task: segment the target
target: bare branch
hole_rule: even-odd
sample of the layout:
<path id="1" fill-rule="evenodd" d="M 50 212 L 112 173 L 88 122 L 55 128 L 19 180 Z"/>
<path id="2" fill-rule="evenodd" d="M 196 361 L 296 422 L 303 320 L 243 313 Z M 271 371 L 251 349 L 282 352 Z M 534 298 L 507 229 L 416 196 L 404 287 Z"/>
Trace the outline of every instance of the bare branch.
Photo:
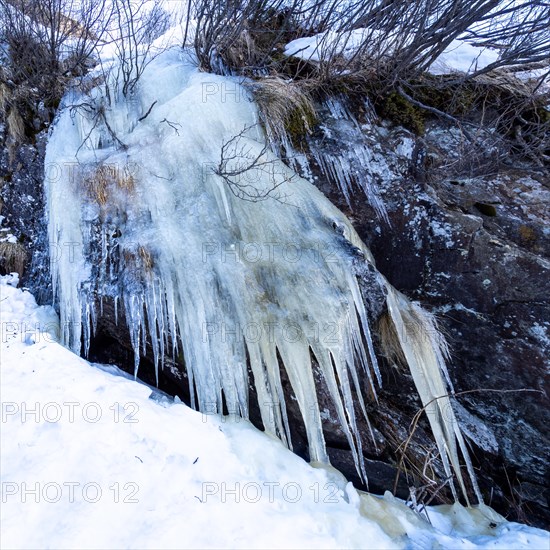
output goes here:
<path id="1" fill-rule="evenodd" d="M 240 199 L 251 202 L 259 202 L 271 199 L 284 203 L 288 197 L 277 192 L 280 187 L 296 178 L 295 174 L 288 176 L 282 172 L 278 173 L 276 169 L 280 164 L 280 159 L 269 157 L 269 147 L 266 143 L 257 154 L 253 152 L 254 147 L 246 142 L 246 133 L 256 125 L 245 126 L 243 130 L 222 144 L 219 165 L 211 170 L 224 181 L 233 195 Z M 267 180 L 268 186 L 264 185 Z"/>

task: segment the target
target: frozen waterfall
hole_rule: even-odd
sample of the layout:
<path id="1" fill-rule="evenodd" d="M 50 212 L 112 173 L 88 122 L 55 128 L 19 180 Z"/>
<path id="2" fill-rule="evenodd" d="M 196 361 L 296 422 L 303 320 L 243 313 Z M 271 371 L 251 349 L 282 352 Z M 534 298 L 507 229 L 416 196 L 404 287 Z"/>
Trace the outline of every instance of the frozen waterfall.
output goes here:
<path id="1" fill-rule="evenodd" d="M 365 476 L 353 394 L 361 395 L 358 370 L 363 368 L 374 391 L 381 380 L 370 331 L 371 321 L 357 277 L 360 271 L 375 263 L 349 222 L 312 184 L 296 175 L 267 148 L 257 109 L 237 80 L 199 72 L 180 50 L 166 51 L 148 66 L 133 97 L 118 96 L 112 76 L 85 95 L 74 92 L 65 98 L 46 150 L 46 183 L 50 242 L 57 244 L 51 265 L 56 299 L 60 311 L 64 343 L 77 353 L 86 352 L 104 296 L 123 306 L 134 349 L 136 375 L 147 338 L 154 351 L 157 370 L 166 354 L 182 354 L 199 410 L 231 411 L 248 416 L 248 366 L 252 371 L 265 430 L 291 443 L 279 367 L 286 370 L 305 422 L 312 461 L 328 462 L 312 369 L 312 354 L 318 363 L 355 456 L 357 468 Z M 376 272 L 377 284 L 386 291 L 388 309 L 430 421 L 448 475 L 453 468 L 463 489 L 458 453 L 459 446 L 471 472 L 466 450 L 446 392 L 444 350 L 428 315 L 400 295 Z M 359 408 L 366 410 L 359 396 Z"/>

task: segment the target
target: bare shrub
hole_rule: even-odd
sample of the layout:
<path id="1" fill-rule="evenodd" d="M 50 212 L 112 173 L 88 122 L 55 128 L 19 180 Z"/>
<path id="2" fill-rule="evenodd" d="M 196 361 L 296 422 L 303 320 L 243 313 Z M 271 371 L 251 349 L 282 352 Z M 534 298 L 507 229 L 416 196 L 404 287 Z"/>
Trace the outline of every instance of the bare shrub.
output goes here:
<path id="1" fill-rule="evenodd" d="M 87 70 L 94 50 L 101 41 L 110 18 L 109 3 L 105 0 L 81 0 L 77 3 L 73 0 L 0 0 L 1 38 L 8 46 L 8 64 L 15 82 L 37 88 L 41 97 L 48 101 L 56 103 L 64 89 L 65 79 L 81 74 Z"/>
<path id="2" fill-rule="evenodd" d="M 384 98 L 397 93 L 407 105 L 432 117 L 440 118 L 457 126 L 469 142 L 475 144 L 480 125 L 464 112 L 456 114 L 456 102 L 464 98 L 462 87 L 466 85 L 476 87 L 483 78 L 530 68 L 547 68 L 550 57 L 550 11 L 546 2 L 522 0 L 420 0 L 416 2 L 396 2 L 392 0 L 320 0 L 312 2 L 304 0 L 237 0 L 221 4 L 212 0 L 197 0 L 189 10 L 197 22 L 194 46 L 201 68 L 223 74 L 240 74 L 261 81 L 268 80 L 266 87 L 268 99 L 271 83 L 277 83 L 279 91 L 287 90 L 290 106 L 282 110 L 287 113 L 293 109 L 293 93 L 298 85 L 312 97 L 338 93 L 367 95 Z M 504 103 L 492 105 L 500 118 L 495 127 L 503 138 L 514 140 L 517 148 L 540 164 L 547 162 L 548 128 L 544 123 L 540 97 L 548 81 L 548 71 L 533 82 L 531 100 L 520 94 L 524 102 L 514 101 L 514 115 Z M 455 39 L 466 39 L 481 47 L 491 47 L 499 52 L 498 60 L 468 74 L 457 74 L 430 83 L 439 91 L 447 89 L 457 94 L 450 104 L 440 105 L 418 92 L 431 65 Z M 261 89 L 255 96 L 263 113 L 263 119 L 272 141 L 281 140 L 284 115 L 276 117 L 277 124 L 271 123 L 270 109 L 277 114 L 279 102 L 263 101 Z M 285 45 L 295 38 L 311 37 L 306 51 L 285 52 Z M 278 84 L 283 81 L 291 81 L 286 87 Z M 482 90 L 477 103 L 484 99 Z"/>
<path id="3" fill-rule="evenodd" d="M 0 90 L 2 115 L 7 121 L 11 153 L 16 146 L 48 125 L 53 119 L 56 110 L 69 82 L 85 74 L 94 63 L 93 55 L 97 46 L 101 41 L 110 17 L 109 0 L 5 0 L 0 0 L 0 40 L 4 46 L 0 51 Z"/>
<path id="4" fill-rule="evenodd" d="M 196 21 L 196 28 L 194 46 L 200 65 L 203 69 L 225 74 L 268 75 L 271 69 L 279 67 L 281 59 L 273 59 L 281 57 L 285 43 L 299 36 L 314 32 L 316 15 L 320 7 L 326 8 L 332 2 L 321 0 L 315 4 L 304 0 L 235 0 L 223 3 L 212 0 L 196 0 L 190 14 Z"/>
<path id="5" fill-rule="evenodd" d="M 444 164 L 429 167 L 433 177 L 440 173 L 446 176 L 473 176 L 497 174 L 501 165 L 510 162 L 511 158 L 527 159 L 545 171 L 550 159 L 550 113 L 546 107 L 550 101 L 550 93 L 539 93 L 536 89 L 536 81 L 519 80 L 511 70 L 498 69 L 489 73 L 480 74 L 475 78 L 457 82 L 454 76 L 424 78 L 407 85 L 407 93 L 402 90 L 404 97 L 423 112 L 451 122 L 455 131 L 448 131 L 448 138 L 455 143 L 447 152 Z M 437 142 L 432 147 L 438 148 Z"/>
<path id="6" fill-rule="evenodd" d="M 271 199 L 284 203 L 288 196 L 280 192 L 280 187 L 293 180 L 296 175 L 283 167 L 281 163 L 270 152 L 267 144 L 262 147 L 258 153 L 254 152 L 254 144 L 250 143 L 251 138 L 247 135 L 254 126 L 245 126 L 242 131 L 223 143 L 220 154 L 220 162 L 213 168 L 213 172 L 222 179 L 232 194 L 238 198 L 250 202 L 259 202 Z"/>
<path id="7" fill-rule="evenodd" d="M 117 58 L 119 63 L 117 69 L 118 73 L 116 80 L 124 97 L 133 92 L 140 78 L 148 64 L 160 53 L 153 48 L 153 41 L 160 36 L 167 30 L 170 18 L 168 13 L 164 10 L 162 0 L 155 0 L 152 6 L 132 0 L 113 0 L 113 24 L 109 26 L 108 34 L 110 41 L 114 44 Z"/>
<path id="8" fill-rule="evenodd" d="M 550 12 L 545 2 L 501 0 L 458 0 L 403 2 L 388 0 L 320 0 L 313 2 L 302 0 L 237 0 L 221 4 L 212 0 L 198 0 L 193 6 L 192 14 L 197 20 L 195 48 L 201 67 L 219 72 L 258 72 L 278 66 L 272 57 L 281 51 L 281 44 L 303 36 L 318 35 L 313 54 L 320 75 L 324 80 L 367 70 L 390 86 L 403 79 L 409 79 L 424 72 L 454 39 L 464 37 L 498 48 L 501 53 L 499 60 L 482 71 L 487 72 L 495 68 L 548 60 L 550 52 L 550 43 L 547 32 L 550 22 Z M 234 49 L 241 50 L 237 56 Z"/>

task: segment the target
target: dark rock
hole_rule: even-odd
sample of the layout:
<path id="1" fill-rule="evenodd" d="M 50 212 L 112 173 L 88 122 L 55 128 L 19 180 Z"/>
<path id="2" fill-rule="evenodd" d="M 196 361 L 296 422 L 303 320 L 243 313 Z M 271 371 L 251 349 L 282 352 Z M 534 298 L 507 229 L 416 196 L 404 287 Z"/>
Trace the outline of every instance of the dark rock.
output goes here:
<path id="1" fill-rule="evenodd" d="M 386 149 L 384 166 L 391 167 L 390 184 L 383 184 L 382 191 L 388 210 L 389 224 L 377 220 L 363 193 L 357 189 L 349 206 L 336 185 L 325 181 L 323 189 L 335 204 L 347 214 L 374 255 L 378 268 L 394 286 L 439 315 L 441 326 L 452 347 L 451 378 L 457 393 L 458 415 L 464 430 L 473 446 L 473 454 L 485 499 L 506 516 L 548 528 L 550 521 L 548 502 L 549 413 L 548 402 L 548 381 L 550 349 L 550 236 L 549 231 L 550 178 L 534 169 L 500 167 L 497 173 L 468 172 L 447 179 L 440 172 L 418 176 L 413 159 L 435 156 L 440 160 L 445 151 L 441 137 L 444 128 L 433 125 L 424 140 L 416 139 L 414 157 L 401 156 L 397 149 Z M 410 413 L 419 403 L 397 401 L 404 393 L 403 378 L 390 376 L 384 380 L 384 393 L 398 411 Z M 436 153 L 430 146 L 430 139 L 439 143 Z M 398 129 L 394 139 L 402 139 L 402 129 Z"/>
<path id="2" fill-rule="evenodd" d="M 497 215 L 497 212 L 495 206 L 489 204 L 477 202 L 473 205 L 478 210 L 484 215 L 493 217 Z"/>
<path id="3" fill-rule="evenodd" d="M 43 188 L 44 170 L 44 158 L 47 139 L 47 132 L 42 132 L 37 135 L 35 144 L 27 144 L 17 147 L 12 154 L 4 144 L 5 136 L 3 131 L 0 142 L 0 197 L 1 213 L 5 218 L 2 224 L 26 250 L 27 256 L 26 268 L 20 281 L 21 285 L 30 289 L 39 303 L 51 303 L 52 296 L 48 239 Z"/>

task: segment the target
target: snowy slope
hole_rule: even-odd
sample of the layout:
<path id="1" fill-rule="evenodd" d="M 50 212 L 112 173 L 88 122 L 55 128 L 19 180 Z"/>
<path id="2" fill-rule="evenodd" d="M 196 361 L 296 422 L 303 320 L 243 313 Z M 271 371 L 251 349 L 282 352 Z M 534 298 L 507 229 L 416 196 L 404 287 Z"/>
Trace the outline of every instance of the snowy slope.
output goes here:
<path id="1" fill-rule="evenodd" d="M 52 308 L 38 307 L 31 294 L 14 288 L 16 277 L 0 278 L 2 431 L 1 436 L 1 524 L 3 548 L 339 548 L 494 548 L 548 548 L 550 533 L 505 521 L 487 508 L 469 511 L 457 505 L 430 509 L 429 516 L 436 529 L 391 497 L 380 498 L 358 493 L 337 473 L 311 467 L 284 447 L 281 442 L 257 431 L 248 422 L 202 415 L 144 385 L 130 379 L 116 368 L 90 364 L 56 343 L 57 321 Z"/>

